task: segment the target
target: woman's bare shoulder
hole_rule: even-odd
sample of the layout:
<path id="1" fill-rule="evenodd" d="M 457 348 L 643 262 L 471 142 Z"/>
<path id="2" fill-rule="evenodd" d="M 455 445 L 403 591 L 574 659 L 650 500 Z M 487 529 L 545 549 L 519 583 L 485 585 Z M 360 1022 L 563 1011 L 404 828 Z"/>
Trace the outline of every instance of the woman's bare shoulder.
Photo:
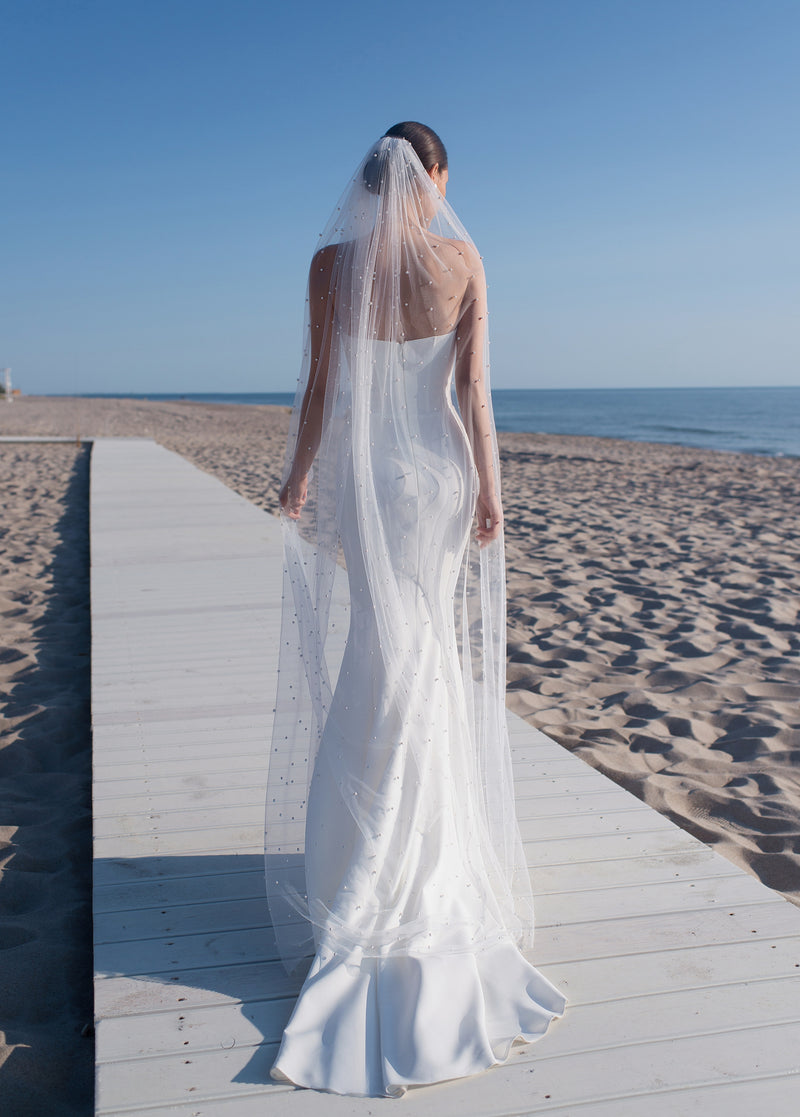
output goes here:
<path id="1" fill-rule="evenodd" d="M 331 269 L 335 260 L 337 251 L 339 247 L 337 244 L 329 244 L 318 250 L 313 257 L 311 264 L 311 270 L 317 272 Z"/>
<path id="2" fill-rule="evenodd" d="M 481 268 L 481 258 L 475 246 L 470 242 L 452 238 L 447 238 L 441 237 L 438 242 L 445 247 L 446 251 L 454 255 L 462 261 L 466 269 L 471 272 L 475 271 Z"/>

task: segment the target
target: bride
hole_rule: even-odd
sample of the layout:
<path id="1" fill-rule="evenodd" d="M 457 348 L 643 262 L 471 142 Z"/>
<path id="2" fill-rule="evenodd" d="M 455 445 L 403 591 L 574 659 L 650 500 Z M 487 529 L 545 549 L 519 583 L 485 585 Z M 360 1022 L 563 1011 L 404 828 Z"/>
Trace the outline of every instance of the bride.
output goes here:
<path id="1" fill-rule="evenodd" d="M 275 1079 L 343 1094 L 398 1096 L 411 1086 L 471 1075 L 505 1060 L 515 1040 L 534 1041 L 564 1009 L 564 998 L 521 954 L 532 943 L 533 919 L 530 883 L 514 809 L 512 770 L 505 718 L 505 577 L 497 446 L 489 394 L 486 287 L 480 255 L 445 199 L 448 176 L 446 150 L 434 131 L 414 121 L 394 125 L 365 155 L 323 233 L 309 273 L 304 357 L 280 496 L 285 546 L 283 616 L 277 698 L 269 768 L 266 825 L 266 880 L 277 944 L 289 972 L 308 971 L 271 1073 Z M 330 612 L 340 555 L 345 561 L 349 594 L 349 628 L 344 645 Z"/>

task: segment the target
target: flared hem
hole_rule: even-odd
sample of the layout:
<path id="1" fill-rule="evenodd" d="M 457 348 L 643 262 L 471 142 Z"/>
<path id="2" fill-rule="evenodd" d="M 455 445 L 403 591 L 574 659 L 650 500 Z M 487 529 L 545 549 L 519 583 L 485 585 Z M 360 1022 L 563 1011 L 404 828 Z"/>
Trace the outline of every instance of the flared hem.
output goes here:
<path id="1" fill-rule="evenodd" d="M 352 1090 L 335 1089 L 330 1086 L 316 1085 L 309 1082 L 296 1081 L 285 1074 L 276 1064 L 270 1069 L 270 1076 L 274 1081 L 304 1089 L 312 1089 L 341 1096 L 362 1097 L 383 1097 L 389 1099 L 402 1098 L 409 1090 L 422 1089 L 429 1086 L 444 1084 L 478 1076 L 492 1069 L 506 1064 L 515 1045 L 529 1045 L 544 1037 L 552 1021 L 559 1019 L 563 1015 L 563 1011 L 551 1015 L 545 1027 L 544 1031 L 534 1036 L 519 1035 L 512 1040 L 505 1057 L 495 1059 L 484 1066 L 450 1076 L 432 1078 L 424 1081 L 410 1082 L 400 1085 L 387 1084 L 386 1090 L 382 1093 L 359 1093 Z"/>
<path id="2" fill-rule="evenodd" d="M 279 1053 L 270 1072 L 272 1079 L 299 1087 L 349 1096 L 401 1098 L 408 1089 L 471 1077 L 507 1062 L 515 1043 L 533 1044 L 546 1033 L 552 1021 L 564 1013 L 566 998 L 524 958 L 514 944 L 506 942 L 482 951 L 439 955 L 362 958 L 357 962 L 336 956 L 314 960 L 287 1026 Z"/>

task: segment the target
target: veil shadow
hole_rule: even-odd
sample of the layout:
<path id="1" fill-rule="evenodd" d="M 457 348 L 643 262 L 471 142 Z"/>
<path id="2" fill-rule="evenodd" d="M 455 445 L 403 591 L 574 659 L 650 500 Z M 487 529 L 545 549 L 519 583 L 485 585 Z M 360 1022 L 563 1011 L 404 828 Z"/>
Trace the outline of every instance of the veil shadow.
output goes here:
<path id="1" fill-rule="evenodd" d="M 241 1016 L 236 1026 L 246 1041 L 221 1033 L 213 1041 L 220 1047 L 246 1046 L 251 1056 L 231 1081 L 246 1083 L 270 1084 L 269 1072 L 306 971 L 289 977 L 280 959 L 264 888 L 264 859 L 262 855 L 236 853 L 95 860 L 95 967 L 106 983 L 98 996 L 98 1016 L 115 1014 L 114 1007 L 136 1012 L 137 1002 L 180 1019 L 187 1010 L 234 1004 Z M 154 1007 L 152 982 L 163 987 Z"/>

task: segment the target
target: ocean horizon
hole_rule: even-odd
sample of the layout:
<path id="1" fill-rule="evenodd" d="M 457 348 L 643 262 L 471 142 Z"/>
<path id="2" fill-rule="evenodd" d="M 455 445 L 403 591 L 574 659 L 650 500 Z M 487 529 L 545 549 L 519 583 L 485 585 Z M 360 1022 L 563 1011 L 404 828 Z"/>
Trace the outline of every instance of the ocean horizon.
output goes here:
<path id="1" fill-rule="evenodd" d="M 495 389 L 492 394 L 496 426 L 499 431 L 584 435 L 671 444 L 760 455 L 800 457 L 800 386 L 763 387 L 567 389 Z M 69 393 L 84 397 L 179 401 L 241 405 L 275 405 L 292 407 L 294 392 L 237 393 L 217 392 L 119 393 Z"/>

